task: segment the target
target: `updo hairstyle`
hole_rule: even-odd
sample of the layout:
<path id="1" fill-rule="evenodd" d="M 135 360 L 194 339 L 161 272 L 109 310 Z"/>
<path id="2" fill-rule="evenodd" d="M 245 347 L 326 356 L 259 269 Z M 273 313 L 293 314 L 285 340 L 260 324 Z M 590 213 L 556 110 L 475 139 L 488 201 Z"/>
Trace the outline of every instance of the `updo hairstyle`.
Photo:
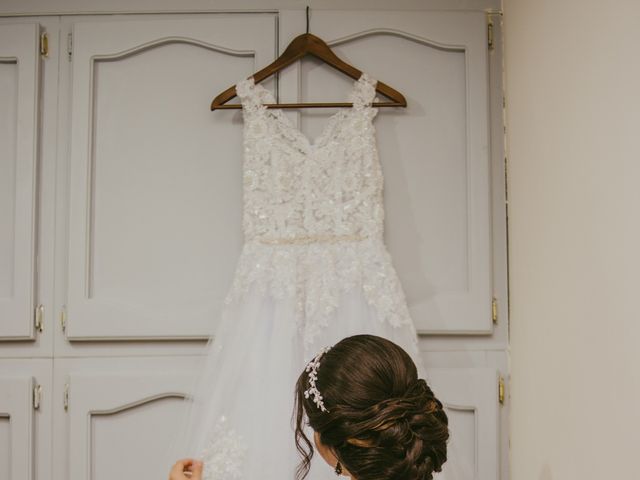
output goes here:
<path id="1" fill-rule="evenodd" d="M 309 472 L 311 459 L 314 453 L 313 444 L 304 432 L 305 421 L 319 435 L 321 443 L 332 449 L 341 464 L 358 480 L 432 480 L 432 473 L 440 471 L 447 458 L 448 419 L 442 405 L 424 379 L 418 377 L 415 363 L 403 349 L 389 340 L 374 335 L 355 335 L 342 340 L 321 356 L 315 385 L 321 394 L 326 411 L 320 410 L 311 397 L 305 398 L 304 391 L 310 388 L 308 372 L 303 371 L 296 382 L 295 431 L 296 446 L 302 457 L 297 472 L 297 480 L 303 480 Z"/>

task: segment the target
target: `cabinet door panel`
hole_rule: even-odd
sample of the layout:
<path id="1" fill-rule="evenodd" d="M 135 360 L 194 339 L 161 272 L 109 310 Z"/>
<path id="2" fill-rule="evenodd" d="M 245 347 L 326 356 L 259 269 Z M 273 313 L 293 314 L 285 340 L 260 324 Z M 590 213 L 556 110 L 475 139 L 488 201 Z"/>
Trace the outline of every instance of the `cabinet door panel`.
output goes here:
<path id="1" fill-rule="evenodd" d="M 29 377 L 13 377 L 1 375 L 0 380 L 0 478 L 5 478 L 13 480 L 33 480 L 34 426 L 32 396 L 34 381 Z"/>
<path id="2" fill-rule="evenodd" d="M 408 104 L 406 109 L 380 108 L 375 121 L 381 161 L 385 177 L 386 239 L 405 291 L 413 319 L 420 333 L 488 334 L 492 332 L 492 278 L 488 61 L 486 15 L 482 12 L 461 12 L 341 11 L 317 10 L 313 17 L 313 31 L 330 45 L 337 55 L 404 94 Z M 303 99 L 333 101 L 346 97 L 326 86 L 345 84 L 345 75 L 314 59 L 309 58 L 283 72 L 281 82 L 283 101 L 293 101 L 304 92 Z M 298 32 L 302 19 L 299 12 L 283 12 L 281 50 Z M 333 110 L 323 108 L 321 113 L 306 111 L 302 112 L 301 127 L 313 133 L 319 130 Z M 389 100 L 379 93 L 379 101 Z"/>
<path id="3" fill-rule="evenodd" d="M 165 458 L 172 435 L 178 430 L 177 420 L 192 378 L 176 373 L 158 373 L 146 371 L 115 374 L 99 373 L 89 374 L 85 373 L 71 374 L 68 379 L 69 389 L 69 455 L 69 480 L 105 480 L 122 477 L 122 472 L 127 472 L 127 478 L 165 478 L 169 467 L 176 459 Z"/>
<path id="4" fill-rule="evenodd" d="M 0 24 L 0 340 L 21 340 L 34 338 L 33 313 L 34 302 L 35 238 L 35 208 L 38 137 L 37 133 L 39 85 L 39 55 L 38 48 L 39 24 Z"/>
<path id="5" fill-rule="evenodd" d="M 496 370 L 489 368 L 471 368 L 467 369 L 451 368 L 434 368 L 428 370 L 428 382 L 436 395 L 444 404 L 449 418 L 450 432 L 448 459 L 439 478 L 443 480 L 497 480 L 499 476 L 499 404 L 497 396 L 498 375 Z"/>
<path id="6" fill-rule="evenodd" d="M 70 340 L 115 339 L 205 338 L 214 331 L 217 315 L 232 278 L 242 243 L 242 114 L 241 110 L 210 111 L 209 105 L 215 95 L 272 60 L 275 55 L 275 18 L 271 15 L 220 15 L 164 20 L 80 22 L 73 27 L 69 269 L 67 336 Z"/>

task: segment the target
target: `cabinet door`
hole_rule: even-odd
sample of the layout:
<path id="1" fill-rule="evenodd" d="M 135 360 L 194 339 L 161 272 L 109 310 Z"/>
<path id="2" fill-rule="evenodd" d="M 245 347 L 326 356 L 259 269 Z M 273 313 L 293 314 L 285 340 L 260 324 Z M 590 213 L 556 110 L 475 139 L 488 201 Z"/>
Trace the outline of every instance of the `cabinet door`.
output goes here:
<path id="1" fill-rule="evenodd" d="M 34 424 L 32 399 L 34 380 L 30 377 L 14 377 L 2 375 L 0 379 L 0 478 L 15 480 L 33 480 L 34 476 L 33 466 L 34 462 Z"/>
<path id="2" fill-rule="evenodd" d="M 242 112 L 238 110 L 209 110 L 212 99 L 219 93 L 275 58 L 275 17 L 270 14 L 203 14 L 185 18 L 76 22 L 73 27 L 70 169 L 70 202 L 67 325 L 66 335 L 70 340 L 117 339 L 206 338 L 215 330 L 216 318 L 231 281 L 242 243 Z"/>
<path id="3" fill-rule="evenodd" d="M 31 23 L 0 24 L 0 340 L 21 340 L 34 338 L 33 314 L 34 310 L 35 232 L 35 208 L 38 134 L 37 123 L 39 88 L 39 25 Z"/>
<path id="4" fill-rule="evenodd" d="M 312 31 L 325 40 L 339 57 L 406 95 L 408 108 L 380 108 L 375 122 L 381 161 L 385 177 L 386 239 L 405 291 L 414 322 L 421 333 L 487 334 L 492 332 L 492 309 L 490 159 L 487 21 L 485 12 L 399 11 L 342 11 L 318 10 L 313 13 Z M 344 85 L 352 80 L 316 59 L 308 58 L 282 72 L 282 101 L 294 100 L 305 91 L 304 99 L 311 101 L 333 101 L 344 98 Z M 281 51 L 304 27 L 304 18 L 300 12 L 282 12 Z M 303 111 L 300 125 L 312 135 L 320 129 L 333 109 L 323 109 L 322 113 Z M 379 101 L 389 100 L 379 93 Z"/>
<path id="5" fill-rule="evenodd" d="M 450 440 L 448 452 L 448 459 L 439 478 L 443 480 L 486 480 L 499 478 L 499 429 L 498 374 L 494 368 L 434 368 L 429 370 L 427 379 L 435 394 L 444 404 L 449 418 L 450 432 Z"/>
<path id="6" fill-rule="evenodd" d="M 167 458 L 169 444 L 173 433 L 178 431 L 177 419 L 184 404 L 183 400 L 192 379 L 183 373 L 167 371 L 161 373 L 151 370 L 134 370 L 120 373 L 113 371 L 109 373 L 93 372 L 73 373 L 68 376 L 68 391 L 69 439 L 67 450 L 69 470 L 67 478 L 71 480 L 105 480 L 119 478 L 126 472 L 125 478 L 166 478 L 169 467 L 176 459 Z"/>

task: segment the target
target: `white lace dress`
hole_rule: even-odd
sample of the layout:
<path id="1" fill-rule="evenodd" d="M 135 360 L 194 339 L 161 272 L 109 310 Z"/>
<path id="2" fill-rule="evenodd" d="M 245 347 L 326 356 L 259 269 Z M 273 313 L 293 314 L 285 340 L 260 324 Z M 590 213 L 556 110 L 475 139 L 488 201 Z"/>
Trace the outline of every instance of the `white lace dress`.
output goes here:
<path id="1" fill-rule="evenodd" d="M 198 456 L 205 461 L 205 479 L 292 480 L 298 460 L 291 423 L 295 380 L 307 363 L 321 348 L 352 334 L 369 333 L 383 336 L 403 346 L 418 361 L 417 338 L 400 283 L 383 239 L 383 178 L 378 156 L 373 120 L 379 110 L 371 105 L 375 97 L 376 80 L 365 72 L 354 83 L 348 99 L 355 107 L 341 109 L 329 118 L 320 136 L 311 141 L 278 109 L 266 108 L 264 103 L 277 103 L 269 90 L 248 77 L 235 85 L 244 111 L 244 203 L 243 224 L 245 240 L 215 338 L 209 342 L 194 391 L 194 402 L 182 427 L 186 438 L 179 441 L 181 456 Z M 309 478 L 335 478 L 333 471 L 315 458 Z"/>

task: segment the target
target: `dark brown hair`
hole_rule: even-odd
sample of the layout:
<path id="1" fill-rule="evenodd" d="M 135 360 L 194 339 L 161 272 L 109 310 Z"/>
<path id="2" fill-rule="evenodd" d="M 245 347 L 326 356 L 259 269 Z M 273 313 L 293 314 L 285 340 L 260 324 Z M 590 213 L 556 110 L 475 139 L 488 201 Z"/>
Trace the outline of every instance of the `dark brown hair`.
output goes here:
<path id="1" fill-rule="evenodd" d="M 358 480 L 432 480 L 432 472 L 439 472 L 447 457 L 448 419 L 441 402 L 436 398 L 424 379 L 418 378 L 415 363 L 403 349 L 389 340 L 374 335 L 356 335 L 342 339 L 320 358 L 316 384 L 328 413 L 319 409 L 311 397 L 306 399 L 303 392 L 309 388 L 308 373 L 303 370 L 296 384 L 295 411 L 295 441 L 302 458 L 297 470 L 297 480 L 303 480 L 308 473 L 314 450 L 312 443 L 303 431 L 306 417 L 311 428 L 319 434 L 321 443 L 332 449 L 341 464 Z"/>

